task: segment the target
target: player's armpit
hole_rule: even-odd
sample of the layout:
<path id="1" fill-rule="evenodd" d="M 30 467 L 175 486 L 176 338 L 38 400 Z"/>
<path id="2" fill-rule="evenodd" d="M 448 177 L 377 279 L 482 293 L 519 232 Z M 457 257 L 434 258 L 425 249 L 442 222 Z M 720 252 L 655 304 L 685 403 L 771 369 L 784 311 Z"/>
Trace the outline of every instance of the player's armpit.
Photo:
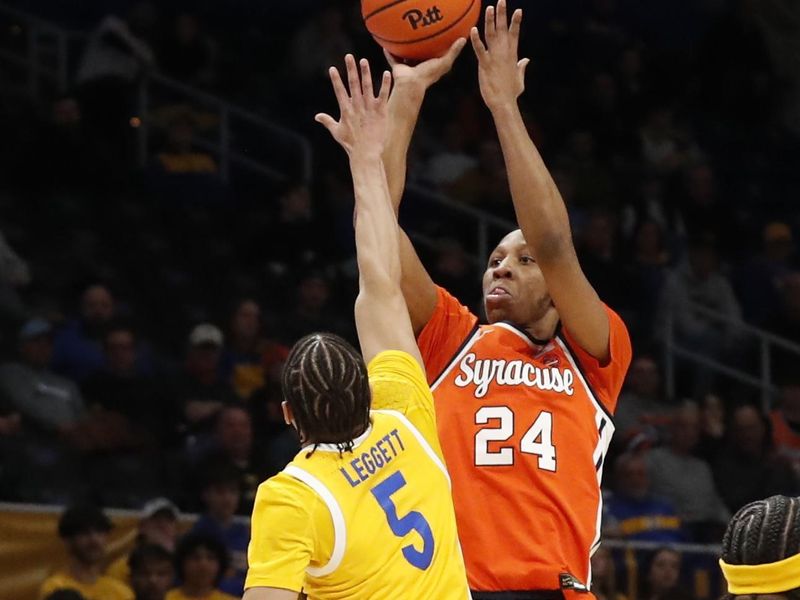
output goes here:
<path id="1" fill-rule="evenodd" d="M 245 591 L 243 598 L 243 600 L 297 600 L 302 597 L 298 592 L 283 589 L 266 587 L 255 587 Z"/>

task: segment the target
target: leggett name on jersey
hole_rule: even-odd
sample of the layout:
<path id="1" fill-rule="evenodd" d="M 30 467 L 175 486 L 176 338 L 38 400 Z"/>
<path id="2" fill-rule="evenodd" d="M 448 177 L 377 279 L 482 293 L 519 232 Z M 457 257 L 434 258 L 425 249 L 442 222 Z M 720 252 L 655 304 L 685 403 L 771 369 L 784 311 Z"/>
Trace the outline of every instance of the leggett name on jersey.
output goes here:
<path id="1" fill-rule="evenodd" d="M 461 360 L 459 364 L 460 373 L 454 380 L 455 385 L 464 388 L 475 384 L 474 397 L 483 398 L 487 393 L 491 382 L 501 386 L 520 386 L 535 387 L 544 391 L 551 391 L 572 396 L 574 392 L 574 373 L 569 369 L 561 369 L 554 367 L 542 368 L 528 362 L 518 359 L 509 361 L 501 359 L 478 359 L 474 353 L 468 353 Z"/>

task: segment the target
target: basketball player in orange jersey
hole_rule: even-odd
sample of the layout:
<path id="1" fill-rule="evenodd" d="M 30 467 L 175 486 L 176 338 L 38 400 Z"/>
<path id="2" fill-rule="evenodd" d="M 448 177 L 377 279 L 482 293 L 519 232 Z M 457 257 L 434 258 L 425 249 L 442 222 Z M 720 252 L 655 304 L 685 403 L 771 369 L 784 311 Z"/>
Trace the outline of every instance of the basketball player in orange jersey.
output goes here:
<path id="1" fill-rule="evenodd" d="M 439 435 L 452 479 L 458 526 L 470 583 L 475 599 L 513 599 L 590 598 L 590 556 L 599 544 L 603 461 L 614 430 L 612 417 L 631 356 L 629 336 L 622 319 L 602 302 L 584 275 L 576 257 L 566 207 L 523 122 L 516 100 L 524 90 L 524 74 L 529 59 L 518 60 L 517 51 L 522 12 L 516 10 L 509 25 L 505 0 L 486 10 L 485 43 L 474 28 L 470 38 L 479 62 L 480 90 L 495 122 L 501 144 L 520 230 L 509 233 L 491 253 L 482 282 L 488 325 L 479 325 L 477 317 L 431 280 L 406 235 L 401 236 L 403 291 L 435 398 Z M 464 42 L 454 45 L 446 56 L 411 67 L 391 60 L 396 86 L 390 101 L 392 123 L 384 160 L 396 209 L 403 193 L 407 150 L 426 89 L 448 71 Z"/>

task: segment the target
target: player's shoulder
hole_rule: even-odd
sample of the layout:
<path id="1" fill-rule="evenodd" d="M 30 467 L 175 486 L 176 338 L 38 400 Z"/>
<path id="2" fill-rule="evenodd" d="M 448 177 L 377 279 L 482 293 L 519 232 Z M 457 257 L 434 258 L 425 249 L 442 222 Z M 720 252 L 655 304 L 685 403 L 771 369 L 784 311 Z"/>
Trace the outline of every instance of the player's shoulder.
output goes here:
<path id="1" fill-rule="evenodd" d="M 285 505 L 308 506 L 307 500 L 315 495 L 313 489 L 299 477 L 291 473 L 295 471 L 305 472 L 302 468 L 296 465 L 297 459 L 294 460 L 283 470 L 260 484 L 257 491 L 255 511 L 269 507 Z"/>

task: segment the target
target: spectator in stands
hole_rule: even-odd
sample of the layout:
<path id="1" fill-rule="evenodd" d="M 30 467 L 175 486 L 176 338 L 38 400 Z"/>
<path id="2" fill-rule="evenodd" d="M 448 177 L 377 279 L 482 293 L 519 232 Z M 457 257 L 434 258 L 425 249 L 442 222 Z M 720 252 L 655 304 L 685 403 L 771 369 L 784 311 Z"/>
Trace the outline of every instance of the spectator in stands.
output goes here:
<path id="1" fill-rule="evenodd" d="M 178 519 L 180 514 L 177 506 L 165 497 L 152 499 L 142 508 L 135 548 L 146 546 L 159 546 L 170 556 L 174 552 L 178 536 Z M 131 566 L 132 554 L 121 556 L 106 569 L 106 574 L 128 585 L 132 584 Z"/>
<path id="2" fill-rule="evenodd" d="M 11 247 L 4 236 L 0 232 L 0 324 L 11 326 L 17 325 L 28 317 L 28 310 L 17 291 L 31 283 L 31 277 L 29 266 Z"/>
<path id="3" fill-rule="evenodd" d="M 592 582 L 591 591 L 598 600 L 626 600 L 626 597 L 617 590 L 615 568 L 613 558 L 610 551 L 604 546 L 600 546 L 591 557 L 591 562 Z"/>
<path id="4" fill-rule="evenodd" d="M 237 396 L 243 400 L 248 400 L 254 391 L 264 386 L 265 378 L 264 355 L 267 343 L 262 336 L 262 320 L 261 309 L 258 303 L 252 299 L 243 299 L 237 305 L 230 320 L 228 342 L 221 359 L 222 377 L 229 382 Z"/>
<path id="5" fill-rule="evenodd" d="M 284 319 L 282 341 L 289 343 L 315 331 L 328 331 L 349 339 L 353 339 L 353 331 L 351 326 L 337 315 L 333 307 L 331 300 L 332 293 L 329 280 L 322 274 L 313 272 L 303 277 L 298 286 L 295 307 Z"/>
<path id="6" fill-rule="evenodd" d="M 247 253 L 252 257 L 263 261 L 265 257 L 273 264 L 276 271 L 283 272 L 294 267 L 313 264 L 320 256 L 320 249 L 326 247 L 324 241 L 329 233 L 321 224 L 316 213 L 310 190 L 307 185 L 300 183 L 292 183 L 280 194 L 277 212 L 266 226 L 253 232 L 251 248 Z"/>
<path id="7" fill-rule="evenodd" d="M 432 276 L 439 284 L 447 289 L 461 301 L 464 305 L 477 308 L 480 302 L 479 291 L 475 285 L 475 261 L 467 252 L 461 242 L 453 238 L 438 239 L 435 261 L 432 270 Z"/>
<path id="8" fill-rule="evenodd" d="M 775 449 L 779 455 L 789 462 L 798 480 L 800 480 L 800 383 L 791 383 L 784 386 L 781 391 L 780 402 L 777 408 L 773 410 L 770 416 L 772 427 L 772 432 Z"/>
<path id="9" fill-rule="evenodd" d="M 167 124 L 167 137 L 165 147 L 157 156 L 157 166 L 162 173 L 169 175 L 214 175 L 219 171 L 212 156 L 206 152 L 198 150 L 194 147 L 194 133 L 197 126 L 197 119 L 190 109 L 180 108 L 171 115 Z"/>
<path id="10" fill-rule="evenodd" d="M 128 120 L 133 114 L 134 85 L 142 73 L 153 66 L 155 57 L 146 39 L 155 19 L 154 8 L 151 4 L 140 2 L 131 9 L 125 20 L 113 15 L 106 16 L 91 34 L 79 65 L 76 77 L 77 94 L 88 131 L 95 137 L 107 144 L 107 151 L 125 152 Z"/>
<path id="11" fill-rule="evenodd" d="M 48 367 L 50 363 L 53 349 L 52 338 L 52 328 L 49 322 L 37 317 L 27 322 L 19 331 L 18 361 L 0 366 L 0 392 L 12 410 L 22 416 L 24 425 L 39 430 L 65 433 L 72 429 L 86 414 L 86 408 L 77 386 L 72 382 L 50 371 Z"/>
<path id="12" fill-rule="evenodd" d="M 784 277 L 779 283 L 780 295 L 780 308 L 765 322 L 765 328 L 782 337 L 800 345 L 800 272 L 792 272 Z M 797 355 L 780 347 L 775 347 L 772 352 L 772 372 L 773 380 L 780 382 L 790 381 L 797 375 Z"/>
<path id="13" fill-rule="evenodd" d="M 305 26 L 298 30 L 291 43 L 291 56 L 287 64 L 292 66 L 292 74 L 299 82 L 308 82 L 322 79 L 330 65 L 337 63 L 346 53 L 351 52 L 354 46 L 345 28 L 345 21 L 343 10 L 334 3 L 321 9 L 315 10 L 312 17 Z"/>
<path id="14" fill-rule="evenodd" d="M 680 587 L 682 555 L 675 550 L 668 548 L 662 548 L 653 554 L 646 573 L 644 600 L 691 600 L 692 596 Z"/>
<path id="15" fill-rule="evenodd" d="M 241 495 L 237 513 L 243 515 L 250 515 L 258 486 L 266 477 L 266 457 L 254 439 L 252 421 L 249 413 L 243 406 L 231 405 L 222 409 L 218 416 L 210 451 L 206 455 L 199 463 L 200 476 L 196 481 L 202 481 L 202 475 L 214 465 L 223 464 L 232 465 L 239 473 Z"/>
<path id="16" fill-rule="evenodd" d="M 579 246 L 579 252 L 582 269 L 597 292 L 609 305 L 614 306 L 616 310 L 621 311 L 629 305 L 627 296 L 623 293 L 627 288 L 624 271 L 618 255 L 616 246 L 617 228 L 617 220 L 610 212 L 602 211 L 593 211 L 590 215 L 582 234 Z"/>
<path id="17" fill-rule="evenodd" d="M 250 402 L 255 438 L 264 448 L 264 455 L 266 456 L 265 479 L 282 470 L 296 455 L 300 450 L 299 440 L 295 429 L 285 422 L 281 405 L 284 398 L 281 390 L 280 379 L 282 368 L 282 363 L 270 371 L 266 387 L 256 392 Z"/>
<path id="18" fill-rule="evenodd" d="M 646 462 L 642 455 L 628 453 L 620 456 L 614 466 L 614 492 L 605 502 L 604 534 L 631 540 L 664 543 L 680 542 L 684 539 L 680 521 L 670 501 L 652 496 Z"/>
<path id="19" fill-rule="evenodd" d="M 658 306 L 658 302 L 670 262 L 670 254 L 665 242 L 665 233 L 661 225 L 651 218 L 640 222 L 633 234 L 633 251 L 625 270 L 627 282 L 626 289 L 627 302 L 636 310 L 628 321 L 629 328 L 633 327 L 634 338 L 647 344 L 652 334 L 651 329 Z"/>
<path id="20" fill-rule="evenodd" d="M 53 591 L 60 589 L 73 589 L 81 593 L 89 600 L 134 600 L 134 595 L 130 588 L 117 580 L 103 575 L 103 564 L 105 557 L 108 533 L 112 527 L 111 522 L 101 510 L 92 506 L 74 506 L 66 510 L 59 519 L 58 532 L 66 546 L 69 561 L 66 569 L 47 578 L 42 585 L 39 597 L 44 597 Z"/>
<path id="21" fill-rule="evenodd" d="M 762 231 L 762 245 L 760 254 L 747 261 L 737 274 L 735 280 L 737 295 L 741 301 L 744 315 L 748 321 L 760 326 L 766 322 L 770 316 L 777 314 L 781 307 L 781 281 L 798 267 L 792 230 L 786 223 L 775 221 L 765 225 Z"/>
<path id="22" fill-rule="evenodd" d="M 725 442 L 724 438 L 726 431 L 726 413 L 725 406 L 720 396 L 716 394 L 710 393 L 703 397 L 700 408 L 701 422 L 701 434 L 695 455 L 711 464 L 723 450 Z"/>
<path id="23" fill-rule="evenodd" d="M 687 159 L 688 145 L 688 137 L 685 131 L 675 125 L 673 112 L 668 106 L 660 106 L 654 108 L 650 111 L 640 132 L 641 146 L 641 153 L 648 168 L 661 175 L 667 175 L 681 168 Z"/>
<path id="24" fill-rule="evenodd" d="M 175 565 L 181 585 L 169 591 L 164 600 L 234 600 L 234 596 L 221 592 L 217 587 L 228 568 L 229 559 L 224 545 L 214 537 L 196 534 L 191 534 L 183 538 L 178 545 L 175 556 Z"/>
<path id="25" fill-rule="evenodd" d="M 442 137 L 443 145 L 440 150 L 431 157 L 426 170 L 426 179 L 434 186 L 445 189 L 449 186 L 456 183 L 471 170 L 478 166 L 478 160 L 467 151 L 466 145 L 467 139 L 462 125 L 456 117 L 447 122 L 444 126 L 444 131 Z"/>
<path id="26" fill-rule="evenodd" d="M 78 592 L 74 590 L 70 589 L 61 589 L 53 592 L 47 595 L 43 600 L 87 600 L 85 596 Z"/>
<path id="27" fill-rule="evenodd" d="M 173 583 L 175 578 L 172 554 L 162 546 L 154 544 L 143 544 L 135 548 L 129 558 L 131 585 L 135 595 L 135 600 L 164 600 Z"/>
<path id="28" fill-rule="evenodd" d="M 58 331 L 54 340 L 52 364 L 55 371 L 73 380 L 80 382 L 103 367 L 105 360 L 102 344 L 106 326 L 111 322 L 115 312 L 115 301 L 109 289 L 101 284 L 94 284 L 87 287 L 81 295 L 80 308 L 80 316 L 69 321 Z"/>
<path id="29" fill-rule="evenodd" d="M 711 470 L 708 464 L 692 455 L 697 446 L 700 436 L 700 415 L 697 406 L 692 403 L 686 403 L 676 411 L 670 430 L 669 444 L 650 451 L 647 457 L 648 471 L 654 493 L 671 501 L 689 534 L 692 540 L 703 543 L 710 543 L 719 539 L 721 531 L 730 515 L 715 487 Z"/>
<path id="30" fill-rule="evenodd" d="M 786 461 L 776 459 L 773 448 L 773 441 L 769 433 L 769 419 L 755 406 L 745 404 L 738 407 L 732 412 L 728 442 L 713 464 L 716 485 L 729 510 L 734 513 L 744 505 L 767 496 L 782 494 L 791 496 L 800 493 L 800 489 L 794 474 Z"/>
<path id="31" fill-rule="evenodd" d="M 741 311 L 730 283 L 720 270 L 715 238 L 710 235 L 690 240 L 687 262 L 672 271 L 668 276 L 662 292 L 660 312 L 656 325 L 663 326 L 670 318 L 674 324 L 676 340 L 695 351 L 717 359 L 730 352 L 737 335 L 737 327 L 741 321 Z M 701 369 L 696 372 L 695 395 L 702 395 L 709 391 L 713 379 L 708 371 Z M 720 318 L 715 318 L 702 310 L 718 314 Z"/>
<path id="32" fill-rule="evenodd" d="M 216 82 L 216 64 L 217 50 L 216 43 L 203 31 L 203 27 L 199 19 L 196 15 L 186 12 L 180 12 L 174 22 L 174 29 L 165 41 L 159 53 L 159 62 L 162 69 L 168 75 L 191 85 L 210 86 Z"/>
<path id="33" fill-rule="evenodd" d="M 207 535 L 215 538 L 225 546 L 231 560 L 230 567 L 219 585 L 220 590 L 238 597 L 242 595 L 244 588 L 244 582 L 247 571 L 247 551 L 250 538 L 250 530 L 247 524 L 235 521 L 234 517 L 239 507 L 242 490 L 240 472 L 232 465 L 223 463 L 205 473 L 205 481 L 202 491 L 202 498 L 205 510 L 192 529 L 190 533 Z"/>
<path id="34" fill-rule="evenodd" d="M 233 400 L 233 393 L 227 382 L 220 377 L 220 366 L 224 337 L 220 329 L 208 322 L 195 326 L 189 336 L 187 353 L 183 371 L 174 382 L 172 393 L 175 401 L 180 408 L 186 434 L 192 436 L 207 434 L 211 432 L 217 415 L 224 406 Z"/>
<path id="35" fill-rule="evenodd" d="M 661 376 L 657 362 L 650 356 L 644 355 L 636 358 L 632 363 L 627 375 L 624 389 L 619 399 L 617 411 L 615 417 L 616 434 L 623 442 L 643 429 L 647 427 L 664 425 L 666 421 L 665 417 L 675 408 L 665 400 L 661 382 Z"/>
<path id="36" fill-rule="evenodd" d="M 136 334 L 132 328 L 124 323 L 111 323 L 105 333 L 103 343 L 105 358 L 103 368 L 86 379 L 81 386 L 86 403 L 93 409 L 118 415 L 124 420 L 129 447 L 148 448 L 166 445 L 175 434 L 177 426 L 172 408 L 153 380 L 140 374 L 137 368 L 139 351 Z"/>

